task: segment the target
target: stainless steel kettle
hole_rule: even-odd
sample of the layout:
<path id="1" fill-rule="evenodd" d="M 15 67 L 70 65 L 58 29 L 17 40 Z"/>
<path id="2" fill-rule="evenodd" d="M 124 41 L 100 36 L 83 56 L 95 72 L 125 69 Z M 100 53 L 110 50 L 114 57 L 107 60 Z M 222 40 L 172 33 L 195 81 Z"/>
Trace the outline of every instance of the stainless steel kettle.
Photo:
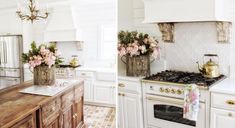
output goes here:
<path id="1" fill-rule="evenodd" d="M 200 67 L 199 62 L 197 62 L 199 71 L 203 74 L 204 77 L 213 78 L 220 76 L 219 67 L 219 63 L 218 65 L 219 59 L 219 58 L 217 54 L 204 54 L 203 61 L 203 65 L 204 66 Z M 205 63 L 205 59 L 208 58 L 210 59 Z M 216 57 L 217 61 L 217 62 L 214 60 Z"/>

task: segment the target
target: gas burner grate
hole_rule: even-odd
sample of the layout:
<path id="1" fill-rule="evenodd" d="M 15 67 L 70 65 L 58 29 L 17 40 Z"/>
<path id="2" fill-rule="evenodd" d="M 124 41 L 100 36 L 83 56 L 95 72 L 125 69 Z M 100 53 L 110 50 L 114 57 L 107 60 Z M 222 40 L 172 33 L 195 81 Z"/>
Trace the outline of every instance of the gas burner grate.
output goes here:
<path id="1" fill-rule="evenodd" d="M 207 87 L 210 86 L 218 81 L 219 81 L 225 78 L 225 76 L 223 75 L 218 76 L 220 77 L 212 78 L 208 78 L 204 77 L 201 73 L 187 72 L 179 71 L 165 70 L 167 71 L 163 71 L 144 78 L 144 80 L 150 80 L 155 81 L 168 82 L 184 84 L 197 84 L 199 86 L 203 86 Z"/>

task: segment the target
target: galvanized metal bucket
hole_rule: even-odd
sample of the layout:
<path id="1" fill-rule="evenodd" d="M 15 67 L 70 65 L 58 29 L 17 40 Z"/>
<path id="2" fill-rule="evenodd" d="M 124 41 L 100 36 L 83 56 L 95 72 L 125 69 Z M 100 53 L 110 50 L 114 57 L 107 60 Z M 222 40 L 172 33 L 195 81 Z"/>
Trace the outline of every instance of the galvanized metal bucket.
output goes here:
<path id="1" fill-rule="evenodd" d="M 55 68 L 53 65 L 50 69 L 48 66 L 38 66 L 33 69 L 34 79 L 33 78 L 34 85 L 48 85 L 46 86 L 50 85 L 49 86 L 54 84 L 55 82 Z"/>
<path id="2" fill-rule="evenodd" d="M 149 76 L 150 74 L 150 63 L 151 63 L 155 60 L 150 61 L 150 57 L 149 55 L 145 55 L 133 56 L 132 57 L 128 55 L 127 56 L 123 56 L 121 57 L 121 61 L 126 64 L 126 75 L 129 76 Z"/>

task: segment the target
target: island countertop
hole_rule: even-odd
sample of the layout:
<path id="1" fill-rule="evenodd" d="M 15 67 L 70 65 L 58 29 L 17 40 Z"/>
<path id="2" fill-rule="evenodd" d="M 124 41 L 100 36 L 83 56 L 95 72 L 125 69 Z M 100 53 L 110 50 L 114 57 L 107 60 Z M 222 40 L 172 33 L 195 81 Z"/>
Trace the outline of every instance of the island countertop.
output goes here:
<path id="1" fill-rule="evenodd" d="M 0 128 L 6 128 L 10 127 L 17 122 L 23 119 L 40 108 L 40 106 L 46 103 L 51 100 L 55 97 L 61 94 L 61 93 L 56 94 L 55 96 L 50 96 L 52 97 L 38 95 L 26 94 L 19 92 L 21 90 L 28 87 L 32 86 L 32 82 L 26 82 L 21 84 L 20 84 L 4 90 L 0 91 Z M 73 85 L 78 84 L 83 82 L 83 80 L 77 80 L 74 82 L 70 84 Z M 63 92 L 72 88 L 74 86 L 68 86 Z"/>

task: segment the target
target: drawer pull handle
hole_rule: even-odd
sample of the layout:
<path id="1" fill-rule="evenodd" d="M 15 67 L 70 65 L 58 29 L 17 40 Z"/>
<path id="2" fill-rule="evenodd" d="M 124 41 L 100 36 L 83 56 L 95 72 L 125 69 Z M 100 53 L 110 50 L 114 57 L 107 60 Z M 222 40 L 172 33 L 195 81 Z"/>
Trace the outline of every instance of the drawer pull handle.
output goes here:
<path id="1" fill-rule="evenodd" d="M 235 101 L 233 100 L 227 100 L 226 103 L 230 105 L 235 105 Z"/>
<path id="2" fill-rule="evenodd" d="M 125 94 L 123 93 L 118 93 L 119 96 L 125 96 Z"/>
<path id="3" fill-rule="evenodd" d="M 231 117 L 234 115 L 232 113 L 228 113 L 228 116 Z"/>
<path id="4" fill-rule="evenodd" d="M 120 83 L 120 84 L 117 85 L 120 87 L 125 87 L 125 85 Z"/>
<path id="5" fill-rule="evenodd" d="M 81 73 L 81 75 L 85 76 L 86 74 L 85 73 Z"/>

